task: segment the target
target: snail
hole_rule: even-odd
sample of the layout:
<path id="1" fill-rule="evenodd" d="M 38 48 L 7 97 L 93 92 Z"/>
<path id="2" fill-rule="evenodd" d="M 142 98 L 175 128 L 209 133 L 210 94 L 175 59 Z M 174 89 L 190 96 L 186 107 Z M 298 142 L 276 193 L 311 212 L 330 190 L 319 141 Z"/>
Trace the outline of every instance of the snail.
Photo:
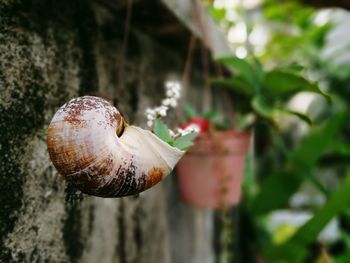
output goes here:
<path id="1" fill-rule="evenodd" d="M 81 191 L 87 194 L 102 197 L 119 197 L 137 194 L 155 185 L 170 173 L 185 152 L 171 146 L 160 139 L 151 132 L 132 125 L 128 125 L 117 109 L 104 99 L 92 96 L 83 96 L 71 100 L 60 108 L 53 117 L 48 129 L 47 141 L 50 158 L 58 172 Z"/>

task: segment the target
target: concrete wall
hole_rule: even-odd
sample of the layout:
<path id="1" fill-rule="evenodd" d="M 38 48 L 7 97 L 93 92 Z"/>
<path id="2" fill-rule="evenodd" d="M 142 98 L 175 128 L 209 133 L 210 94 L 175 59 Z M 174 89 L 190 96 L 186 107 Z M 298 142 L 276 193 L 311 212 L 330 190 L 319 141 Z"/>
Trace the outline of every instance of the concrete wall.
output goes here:
<path id="1" fill-rule="evenodd" d="M 124 18 L 114 14 L 98 4 L 88 0 L 33 0 L 29 1 L 13 0 L 0 0 L 0 239 L 0 262 L 140 262 L 159 263 L 176 262 L 212 262 L 211 237 L 211 212 L 193 209 L 182 203 L 179 198 L 175 178 L 171 176 L 153 189 L 138 196 L 119 199 L 105 199 L 84 195 L 69 186 L 57 172 L 49 160 L 46 144 L 46 130 L 55 111 L 70 98 L 85 94 L 100 94 L 114 101 L 129 121 L 144 126 L 145 120 L 143 113 L 145 107 L 157 104 L 162 96 L 164 81 L 169 78 L 180 78 L 184 64 L 184 57 L 153 40 L 136 29 L 131 28 L 124 70 L 121 69 L 122 45 L 124 33 Z"/>

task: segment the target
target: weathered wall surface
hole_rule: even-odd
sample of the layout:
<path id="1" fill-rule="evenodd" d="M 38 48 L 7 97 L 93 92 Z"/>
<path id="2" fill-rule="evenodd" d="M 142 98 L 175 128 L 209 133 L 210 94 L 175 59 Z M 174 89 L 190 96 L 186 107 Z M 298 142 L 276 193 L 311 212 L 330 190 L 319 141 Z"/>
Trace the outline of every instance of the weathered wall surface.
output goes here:
<path id="1" fill-rule="evenodd" d="M 183 212 L 189 208 L 179 206 L 179 200 L 165 194 L 165 188 L 174 190 L 172 178 L 139 196 L 120 199 L 104 199 L 83 195 L 72 188 L 59 176 L 49 160 L 46 144 L 46 129 L 56 109 L 72 97 L 96 92 L 114 100 L 128 120 L 144 126 L 143 110 L 147 107 L 158 103 L 162 95 L 163 82 L 169 77 L 181 74 L 184 62 L 182 58 L 139 32 L 131 29 L 124 72 L 120 67 L 122 41 L 124 33 L 124 17 L 116 16 L 97 4 L 87 0 L 33 0 L 29 1 L 13 0 L 0 0 L 0 238 L 0 262 L 147 262 L 154 263 L 181 262 L 181 255 L 177 261 L 172 255 L 181 253 L 182 247 L 191 249 L 186 255 L 197 253 L 198 249 L 186 245 L 190 237 L 184 237 L 186 242 L 177 248 L 169 242 L 181 240 L 170 236 L 173 232 L 193 234 L 191 224 L 198 225 L 194 220 L 203 216 L 187 215 L 192 222 L 187 230 L 174 227 L 180 223 L 186 225 L 186 217 L 177 222 L 178 215 L 173 213 L 169 205 L 177 205 L 177 211 Z"/>

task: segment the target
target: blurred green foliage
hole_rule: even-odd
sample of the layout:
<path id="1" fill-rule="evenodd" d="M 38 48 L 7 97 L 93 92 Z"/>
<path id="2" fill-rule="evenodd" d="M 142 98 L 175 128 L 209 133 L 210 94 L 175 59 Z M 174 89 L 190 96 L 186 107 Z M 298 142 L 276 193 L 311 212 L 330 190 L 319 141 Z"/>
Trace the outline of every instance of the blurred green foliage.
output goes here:
<path id="1" fill-rule="evenodd" d="M 231 10 L 214 8 L 214 3 L 208 4 L 209 12 L 227 34 L 235 24 L 244 21 L 249 35 L 257 24 L 261 22 L 269 29 L 270 36 L 263 52 L 255 53 L 253 45 L 249 41 L 244 43 L 249 55 L 243 59 L 235 56 L 220 58 L 218 60 L 233 72 L 231 77 L 213 80 L 214 84 L 229 89 L 235 94 L 234 102 L 237 114 L 242 116 L 252 113 L 256 116 L 253 125 L 237 124 L 240 128 L 253 128 L 255 132 L 255 156 L 249 155 L 246 161 L 245 176 L 243 186 L 243 200 L 241 206 L 241 239 L 242 262 L 257 262 L 258 257 L 266 262 L 329 262 L 324 258 L 330 258 L 331 262 L 350 262 L 350 125 L 350 68 L 345 64 L 336 63 L 334 58 L 349 54 L 350 48 L 343 47 L 335 51 L 334 57 L 326 58 L 322 55 L 335 22 L 315 23 L 315 18 L 319 11 L 295 1 L 265 0 L 261 5 L 251 10 L 246 10 L 241 6 L 236 6 L 234 12 L 239 15 L 237 19 L 228 19 L 228 14 Z M 290 236 L 278 244 L 273 240 L 273 234 L 267 228 L 265 222 L 269 216 L 282 209 L 297 212 L 301 208 L 313 213 L 313 217 L 300 227 L 288 232 Z M 301 186 L 307 183 L 311 185 L 326 199 L 322 208 L 308 204 L 297 209 L 293 208 L 290 203 L 292 197 L 301 190 Z M 311 103 L 307 111 L 302 113 L 291 110 L 287 105 L 293 97 L 303 91 L 306 91 L 322 95 Z M 320 243 L 317 236 L 334 217 L 340 221 L 341 239 L 332 243 Z M 281 129 L 279 123 L 286 118 L 286 113 L 294 115 L 309 125 L 302 135 L 296 135 L 299 122 L 287 129 Z M 325 169 L 332 172 L 336 185 L 328 185 L 321 175 Z M 255 21 L 258 12 L 263 19 Z M 321 97 L 326 98 L 326 103 L 319 102 Z M 314 114 L 316 108 L 318 113 Z"/>
<path id="2" fill-rule="evenodd" d="M 320 94 L 330 100 L 329 96 L 320 90 L 317 84 L 309 81 L 302 76 L 290 71 L 277 68 L 265 72 L 260 62 L 256 59 L 241 59 L 233 56 L 217 58 L 220 63 L 232 69 L 234 73 L 233 77 L 213 80 L 214 84 L 227 88 L 241 95 L 240 99 L 234 103 L 239 114 L 254 114 L 273 122 L 277 120 L 282 115 L 286 113 L 295 115 L 305 121 L 311 124 L 311 121 L 308 116 L 300 112 L 294 111 L 286 107 L 286 102 L 300 91 L 306 91 Z"/>

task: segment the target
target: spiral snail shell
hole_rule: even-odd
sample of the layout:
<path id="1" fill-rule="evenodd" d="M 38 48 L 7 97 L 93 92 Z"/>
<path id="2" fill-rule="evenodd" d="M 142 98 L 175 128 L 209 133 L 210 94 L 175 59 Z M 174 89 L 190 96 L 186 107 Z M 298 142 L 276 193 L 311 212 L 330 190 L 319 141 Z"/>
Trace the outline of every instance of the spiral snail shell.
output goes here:
<path id="1" fill-rule="evenodd" d="M 49 126 L 47 139 L 49 155 L 58 172 L 83 192 L 91 195 L 103 197 L 120 197 L 139 193 L 155 185 L 165 176 L 169 174 L 179 160 L 183 156 L 184 152 L 165 143 L 149 131 L 133 126 L 129 126 L 116 108 L 102 98 L 90 96 L 85 96 L 73 99 L 61 107 L 54 116 Z"/>

